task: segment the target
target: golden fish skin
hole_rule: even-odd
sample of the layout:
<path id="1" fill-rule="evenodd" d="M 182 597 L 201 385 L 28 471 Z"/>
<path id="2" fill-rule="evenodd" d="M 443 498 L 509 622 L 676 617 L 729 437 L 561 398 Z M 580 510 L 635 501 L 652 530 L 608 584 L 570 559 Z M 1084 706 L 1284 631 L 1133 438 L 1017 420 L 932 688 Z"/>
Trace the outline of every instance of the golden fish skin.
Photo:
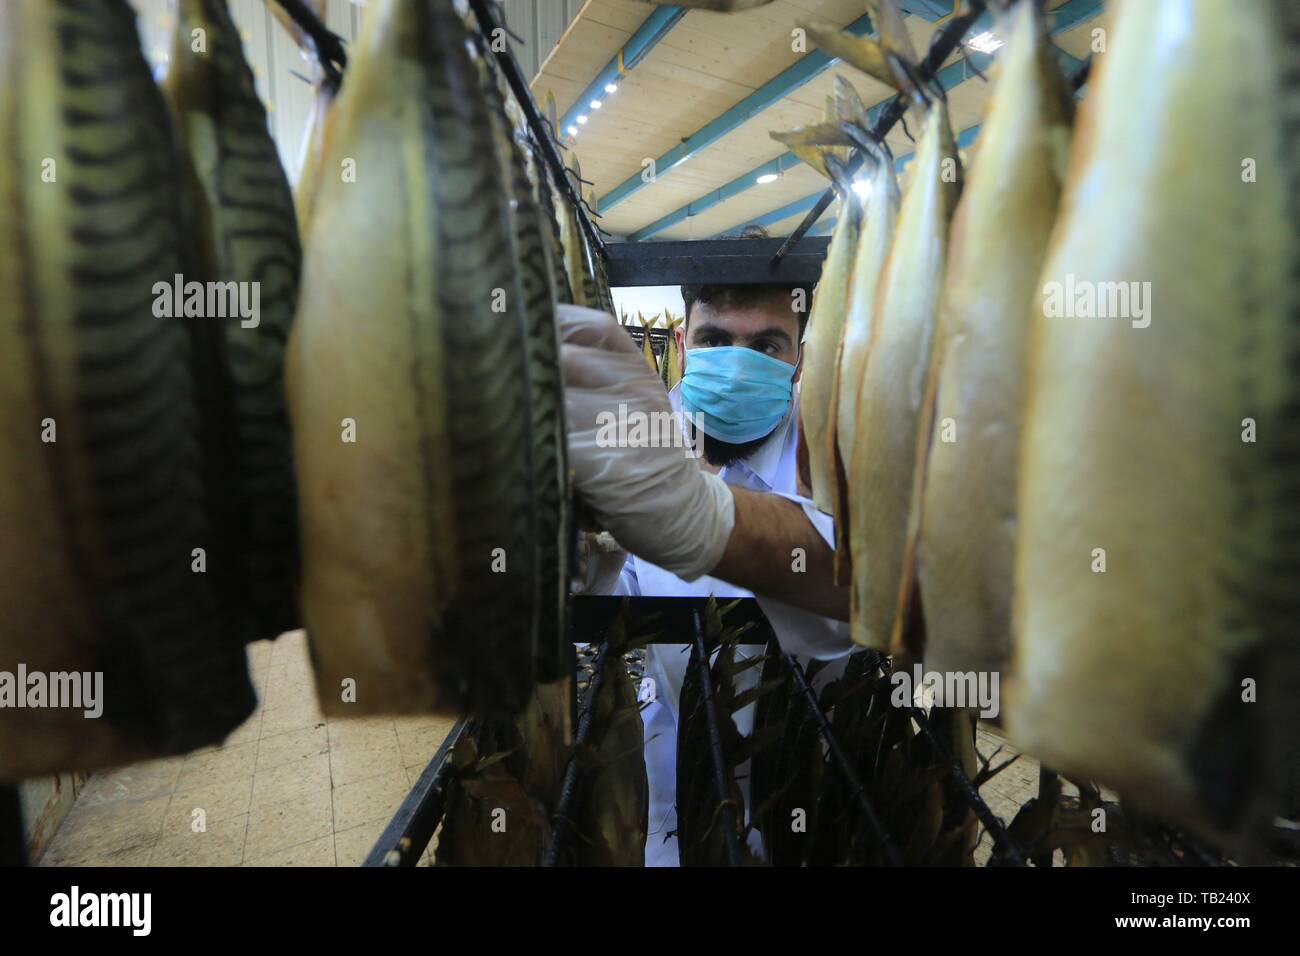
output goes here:
<path id="1" fill-rule="evenodd" d="M 1282 799 L 1283 776 L 1296 758 L 1300 642 L 1296 629 L 1300 538 L 1294 533 L 1300 402 L 1300 241 L 1297 237 L 1296 80 L 1300 27 L 1293 3 L 1222 4 L 1214 0 L 1130 0 L 1116 5 L 1109 41 L 1083 105 L 1062 202 L 1035 303 L 1019 488 L 1012 669 L 1004 713 L 1011 740 L 1057 770 L 1111 786 L 1133 804 L 1216 839 L 1267 829 Z M 1066 284 L 1135 283 L 1127 310 L 1107 306 L 1105 319 L 1062 316 Z M 1254 680 L 1259 702 L 1243 702 L 1245 680 Z"/>
<path id="2" fill-rule="evenodd" d="M 960 172 L 945 103 L 938 101 L 927 110 L 885 269 L 879 280 L 873 328 L 862 381 L 853 457 L 848 474 L 864 505 L 850 509 L 853 580 L 850 591 L 851 635 L 855 642 L 884 652 L 899 640 L 912 582 L 911 557 L 920 503 L 919 484 L 928 436 L 921 432 L 932 341 L 945 260 L 948 221 L 960 190 Z"/>
<path id="3" fill-rule="evenodd" d="M 644 334 L 643 341 L 643 355 L 651 371 L 657 375 L 659 374 L 659 370 L 657 362 L 655 358 L 651 341 L 650 331 L 653 326 L 655 321 L 654 317 L 648 320 L 638 311 L 638 319 L 643 329 Z"/>
<path id="4" fill-rule="evenodd" d="M 134 15 L 125 0 L 11 0 L 0 5 L 0 137 L 7 154 L 0 166 L 0 452 L 0 610 L 6 623 L 0 641 L 0 671 L 101 673 L 98 719 L 87 719 L 84 708 L 46 707 L 0 709 L 0 779 L 11 781 L 68 770 L 88 770 L 217 744 L 252 712 L 255 701 L 242 647 L 223 635 L 210 576 L 192 570 L 193 549 L 209 546 L 202 448 L 196 440 L 198 414 L 186 323 L 194 320 L 156 315 L 154 284 L 186 270 L 191 227 L 180 201 L 184 185 L 166 109 L 139 48 Z"/>
<path id="5" fill-rule="evenodd" d="M 682 324 L 685 318 L 672 318 L 665 315 L 669 323 L 669 334 L 665 353 L 666 383 L 670 390 L 678 384 L 682 377 L 679 352 L 676 339 L 676 331 Z"/>
<path id="6" fill-rule="evenodd" d="M 644 750 L 644 733 L 637 696 L 637 686 L 619 653 L 606 653 L 605 677 L 594 705 L 594 732 L 586 772 L 581 775 L 580 817 L 575 844 L 577 865 L 639 867 L 644 865 L 648 826 L 649 792 Z"/>
<path id="7" fill-rule="evenodd" d="M 871 191 L 867 199 L 852 268 L 852 275 L 845 317 L 835 366 L 831 405 L 835 415 L 833 433 L 828 436 L 825 467 L 828 474 L 835 475 L 839 489 L 833 500 L 836 534 L 836 572 L 838 581 L 847 578 L 851 559 L 851 523 L 854 513 L 870 508 L 872 503 L 862 500 L 861 485 L 843 478 L 854 458 L 854 447 L 858 433 L 858 419 L 866 414 L 860 406 L 861 386 L 872 337 L 877 289 L 894 236 L 900 200 L 899 190 L 892 157 L 887 150 L 883 150 L 870 175 Z"/>
<path id="8" fill-rule="evenodd" d="M 825 513 L 833 513 L 835 491 L 834 475 L 827 470 L 825 449 L 834 424 L 831 403 L 836 357 L 848 299 L 848 292 L 859 227 L 860 207 L 850 190 L 842 199 L 842 212 L 833 232 L 820 278 L 813 299 L 803 345 L 803 363 L 800 381 L 800 422 L 808 449 L 812 495 L 815 505 Z"/>
<path id="9" fill-rule="evenodd" d="M 209 317 L 204 324 L 194 323 L 196 358 L 211 365 L 202 399 L 211 459 L 220 470 L 212 497 L 213 522 L 225 545 L 212 562 L 221 601 L 236 634 L 244 640 L 271 639 L 300 625 L 294 594 L 298 577 L 296 492 L 283 376 L 284 352 L 297 303 L 301 256 L 292 195 L 226 0 L 181 0 L 169 69 L 163 88 L 182 143 L 199 234 L 202 273 L 191 278 L 259 287 L 259 314 L 255 325 L 245 328 L 242 319 Z M 195 51 L 194 31 L 202 31 L 204 49 Z"/>
<path id="10" fill-rule="evenodd" d="M 330 713 L 441 711 L 517 712 L 526 704 L 533 685 L 533 486 L 531 390 L 509 210 L 509 192 L 493 153 L 492 128 L 465 29 L 450 0 L 372 2 L 335 110 L 327 165 L 336 169 L 344 157 L 355 160 L 356 182 L 324 177 L 306 248 L 301 301 L 290 348 L 295 367 L 291 395 L 304 559 L 303 608 L 323 708 Z M 355 703 L 340 698 L 353 681 Z"/>
<path id="11" fill-rule="evenodd" d="M 570 681 L 565 681 L 538 685 L 527 706 L 517 718 L 503 717 L 475 721 L 459 739 L 451 757 L 454 773 L 448 787 L 446 808 L 437 840 L 435 864 L 441 866 L 541 866 L 572 746 L 570 735 Z M 504 810 L 506 831 L 493 828 Z"/>
<path id="12" fill-rule="evenodd" d="M 953 220 L 935 360 L 938 366 L 936 431 L 926 469 L 917 569 L 926 626 L 925 663 L 936 671 L 1001 672 L 1009 656 L 1011 588 L 1016 520 L 1015 494 L 1032 301 L 1059 203 L 1074 107 L 1053 55 L 1041 12 L 1032 3 L 1018 3 L 998 34 L 1006 37 L 992 98 L 981 128 L 980 160 L 969 178 Z"/>

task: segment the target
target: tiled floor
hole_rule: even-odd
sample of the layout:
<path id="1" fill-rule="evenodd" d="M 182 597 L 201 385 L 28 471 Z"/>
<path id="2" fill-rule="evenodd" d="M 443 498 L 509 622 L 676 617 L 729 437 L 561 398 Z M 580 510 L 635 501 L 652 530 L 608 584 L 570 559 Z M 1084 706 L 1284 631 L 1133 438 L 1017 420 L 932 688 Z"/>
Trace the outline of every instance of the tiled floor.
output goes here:
<path id="1" fill-rule="evenodd" d="M 304 634 L 296 632 L 249 647 L 250 668 L 261 700 L 258 710 L 220 747 L 92 775 L 42 859 L 41 865 L 133 865 L 358 866 L 451 727 L 450 720 L 435 717 L 327 719 L 318 710 Z"/>

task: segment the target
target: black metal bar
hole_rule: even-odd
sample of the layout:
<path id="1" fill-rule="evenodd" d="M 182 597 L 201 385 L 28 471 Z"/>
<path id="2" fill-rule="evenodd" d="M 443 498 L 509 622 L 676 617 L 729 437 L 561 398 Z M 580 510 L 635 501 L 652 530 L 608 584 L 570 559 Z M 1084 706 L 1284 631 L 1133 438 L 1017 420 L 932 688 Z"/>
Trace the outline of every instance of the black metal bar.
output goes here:
<path id="1" fill-rule="evenodd" d="M 458 721 L 438 749 L 362 864 L 366 867 L 385 867 L 414 866 L 430 841 L 443 814 L 446 783 L 451 771 L 450 757 L 456 744 L 469 725 L 467 721 Z"/>
<path id="2" fill-rule="evenodd" d="M 920 76 L 928 82 L 947 58 L 960 44 L 966 33 L 984 11 L 984 0 L 971 0 L 971 7 L 964 15 L 953 17 L 942 29 L 920 66 Z M 793 246 L 801 240 L 834 199 L 834 189 L 828 188 L 801 222 L 781 246 L 774 258 L 779 260 L 785 257 Z M 889 101 L 881 113 L 873 130 L 873 135 L 881 140 L 903 116 L 908 106 L 906 96 L 899 94 Z M 864 160 L 859 150 L 850 159 L 848 167 L 850 173 L 857 172 Z"/>
<path id="3" fill-rule="evenodd" d="M 1026 866 L 1024 854 L 1010 837 L 1002 823 L 992 812 L 982 798 L 959 761 L 947 752 L 930 727 L 927 717 L 919 707 L 911 706 L 910 711 L 912 716 L 935 751 L 950 764 L 950 774 L 964 800 L 974 812 L 997 846 L 1001 848 L 1004 859 L 1013 866 Z"/>
<path id="4" fill-rule="evenodd" d="M 605 664 L 609 651 L 609 644 L 603 639 L 593 664 L 594 671 L 579 718 L 571 756 L 565 771 L 560 794 L 552 820 L 551 834 L 542 862 L 543 867 L 556 867 L 565 844 L 572 829 L 571 818 L 574 811 L 579 773 L 577 755 L 589 743 L 594 725 L 594 716 L 597 699 L 604 682 Z"/>
<path id="5" fill-rule="evenodd" d="M 497 61 L 526 117 L 527 122 L 557 185 L 569 202 L 594 251 L 605 257 L 606 245 L 588 215 L 583 199 L 562 159 L 554 132 L 538 111 L 527 81 L 509 45 L 489 42 L 488 48 L 494 50 Z M 491 39 L 495 29 L 505 29 L 499 20 L 491 0 L 469 0 L 469 4 L 474 13 L 482 33 Z"/>
<path id="6" fill-rule="evenodd" d="M 795 252 L 778 260 L 772 256 L 782 245 L 781 239 L 736 239 L 623 243 L 610 243 L 605 248 L 609 282 L 612 287 L 719 283 L 734 284 L 781 284 L 813 286 L 818 280 L 830 237 L 812 237 Z"/>
<path id="7" fill-rule="evenodd" d="M 332 89 L 337 90 L 341 81 L 343 71 L 348 63 L 344 41 L 326 26 L 303 0 L 275 0 L 285 12 L 313 41 L 317 58 Z"/>
<path id="8" fill-rule="evenodd" d="M 728 863 L 732 867 L 743 866 L 743 859 L 737 825 L 736 808 L 732 802 L 729 783 L 726 778 L 726 765 L 722 746 L 720 725 L 713 695 L 713 687 L 708 650 L 705 640 L 700 613 L 697 608 L 693 613 L 694 645 L 708 734 L 714 782 L 715 796 L 719 803 Z"/>
<path id="9" fill-rule="evenodd" d="M 873 832 L 880 845 L 887 864 L 891 866 L 902 866 L 902 859 L 892 837 L 878 816 L 866 792 L 866 787 L 854 769 L 851 761 L 835 737 L 829 720 L 821 708 L 816 695 L 802 668 L 792 655 L 782 653 L 782 660 L 791 672 L 800 691 L 805 697 L 823 740 L 826 744 L 833 762 L 841 772 L 852 791 L 851 796 L 858 806 L 862 816 Z"/>

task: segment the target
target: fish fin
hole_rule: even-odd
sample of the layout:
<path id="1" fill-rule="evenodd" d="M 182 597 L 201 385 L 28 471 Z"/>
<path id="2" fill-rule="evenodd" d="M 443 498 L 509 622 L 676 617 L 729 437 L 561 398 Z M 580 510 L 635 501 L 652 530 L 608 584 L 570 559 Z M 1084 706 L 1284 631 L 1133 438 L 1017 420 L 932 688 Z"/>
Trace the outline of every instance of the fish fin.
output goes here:
<path id="1" fill-rule="evenodd" d="M 854 36 L 825 21 L 813 19 L 801 22 L 801 26 L 816 47 L 828 55 L 836 57 L 894 89 L 900 89 L 899 80 L 890 64 L 886 49 L 874 40 Z"/>
<path id="2" fill-rule="evenodd" d="M 866 8 L 881 45 L 886 51 L 914 64 L 920 62 L 900 10 L 895 0 L 866 0 Z"/>
<path id="3" fill-rule="evenodd" d="M 867 108 L 856 89 L 848 79 L 841 75 L 837 75 L 835 83 L 835 114 L 834 119 L 842 123 L 854 123 L 865 129 L 869 129 L 871 125 Z"/>

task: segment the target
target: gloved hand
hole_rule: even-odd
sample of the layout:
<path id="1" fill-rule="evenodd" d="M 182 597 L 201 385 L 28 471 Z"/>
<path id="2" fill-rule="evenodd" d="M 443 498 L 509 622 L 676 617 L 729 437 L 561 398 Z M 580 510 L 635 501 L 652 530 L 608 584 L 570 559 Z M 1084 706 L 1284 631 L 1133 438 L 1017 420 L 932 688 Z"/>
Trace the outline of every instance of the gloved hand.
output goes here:
<path id="1" fill-rule="evenodd" d="M 608 443 L 609 427 L 601 434 L 602 423 L 620 421 L 620 405 L 626 422 L 645 421 L 644 435 L 654 436 L 672 411 L 663 383 L 650 370 L 628 333 L 608 313 L 562 304 L 557 313 L 565 385 L 569 456 L 578 492 L 604 526 L 627 550 L 689 581 L 709 573 L 721 559 L 734 524 L 734 500 L 724 480 L 701 469 L 686 447 Z"/>

